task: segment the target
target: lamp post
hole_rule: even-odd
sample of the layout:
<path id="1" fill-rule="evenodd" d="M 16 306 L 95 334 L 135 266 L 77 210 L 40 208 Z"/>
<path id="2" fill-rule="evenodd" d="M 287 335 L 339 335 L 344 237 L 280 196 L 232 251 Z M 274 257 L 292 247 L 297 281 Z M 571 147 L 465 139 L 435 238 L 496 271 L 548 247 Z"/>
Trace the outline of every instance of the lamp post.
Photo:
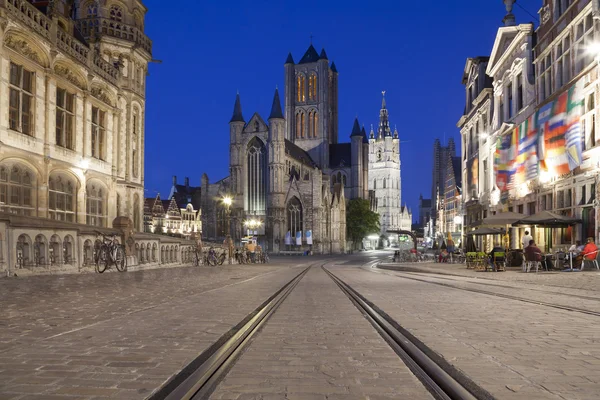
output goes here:
<path id="1" fill-rule="evenodd" d="M 232 240 L 230 234 L 230 207 L 233 201 L 230 196 L 224 196 L 222 201 L 226 208 L 226 223 L 227 227 L 226 232 L 226 241 L 228 248 L 228 263 L 232 265 L 232 251 L 233 253 L 232 244 Z"/>

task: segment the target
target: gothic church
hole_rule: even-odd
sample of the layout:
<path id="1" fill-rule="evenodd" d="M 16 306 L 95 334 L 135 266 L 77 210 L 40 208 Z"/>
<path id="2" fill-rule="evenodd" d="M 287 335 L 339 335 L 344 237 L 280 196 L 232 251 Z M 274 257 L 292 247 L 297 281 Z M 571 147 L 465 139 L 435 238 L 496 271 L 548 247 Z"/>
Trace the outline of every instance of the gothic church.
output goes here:
<path id="1" fill-rule="evenodd" d="M 342 253 L 346 251 L 346 201 L 353 198 L 376 199 L 373 204 L 381 207 L 382 229 L 399 229 L 400 215 L 400 160 L 398 134 L 391 136 L 384 99 L 380 116 L 379 134 L 368 137 L 364 128 L 355 119 L 349 143 L 338 143 L 338 72 L 334 63 L 330 64 L 324 48 L 320 53 L 311 45 L 297 64 L 290 53 L 284 65 L 285 76 L 284 109 L 276 88 L 270 114 L 266 121 L 256 112 L 248 120 L 244 119 L 239 93 L 236 98 L 230 125 L 230 176 L 211 185 L 205 173 L 201 179 L 202 197 L 203 237 L 208 239 L 222 237 L 229 231 L 237 244 L 242 236 L 250 235 L 257 236 L 260 244 L 275 253 L 287 250 L 310 247 L 316 253 Z M 229 213 L 219 199 L 229 195 L 233 200 Z M 370 167 L 382 171 L 376 174 L 380 184 L 369 180 Z M 247 227 L 248 220 L 261 221 L 259 226 Z"/>

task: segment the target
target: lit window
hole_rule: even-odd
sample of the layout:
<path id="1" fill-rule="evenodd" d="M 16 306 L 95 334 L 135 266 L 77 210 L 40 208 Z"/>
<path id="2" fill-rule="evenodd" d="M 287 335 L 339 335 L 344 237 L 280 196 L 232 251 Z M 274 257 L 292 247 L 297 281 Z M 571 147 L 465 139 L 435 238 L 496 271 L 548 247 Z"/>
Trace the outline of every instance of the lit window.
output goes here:
<path id="1" fill-rule="evenodd" d="M 74 150 L 74 138 L 73 134 L 74 118 L 74 95 L 63 89 L 57 88 L 56 105 L 56 145 Z"/>
<path id="2" fill-rule="evenodd" d="M 105 160 L 105 153 L 104 146 L 105 148 L 106 120 L 106 115 L 105 111 L 103 111 L 96 107 L 92 107 L 91 139 L 91 151 L 92 157 L 103 160 Z"/>
<path id="3" fill-rule="evenodd" d="M 306 80 L 304 76 L 300 74 L 297 78 L 297 101 L 300 102 L 305 102 L 306 100 Z"/>
<path id="4" fill-rule="evenodd" d="M 21 66 L 11 63 L 10 66 L 9 116 L 9 123 L 10 129 L 15 130 L 28 135 L 33 135 L 32 121 L 33 117 L 33 84 L 34 74 Z"/>
<path id="5" fill-rule="evenodd" d="M 8 166 L 4 165 L 0 167 L 0 211 L 8 212 L 12 214 L 31 216 L 34 215 L 34 207 L 33 203 L 34 195 L 34 186 L 31 172 L 25 168 L 19 165 Z"/>
<path id="6" fill-rule="evenodd" d="M 104 191 L 99 187 L 92 184 L 87 186 L 86 195 L 86 223 L 91 226 L 98 226 L 102 227 L 106 226 L 106 215 L 104 210 L 105 206 Z"/>
<path id="7" fill-rule="evenodd" d="M 313 101 L 316 100 L 317 86 L 317 75 L 313 74 L 309 76 L 309 80 L 308 93 L 309 100 Z"/>
<path id="8" fill-rule="evenodd" d="M 51 219 L 59 220 L 62 221 L 75 222 L 75 191 L 73 182 L 60 176 L 52 176 L 49 180 L 49 215 Z"/>

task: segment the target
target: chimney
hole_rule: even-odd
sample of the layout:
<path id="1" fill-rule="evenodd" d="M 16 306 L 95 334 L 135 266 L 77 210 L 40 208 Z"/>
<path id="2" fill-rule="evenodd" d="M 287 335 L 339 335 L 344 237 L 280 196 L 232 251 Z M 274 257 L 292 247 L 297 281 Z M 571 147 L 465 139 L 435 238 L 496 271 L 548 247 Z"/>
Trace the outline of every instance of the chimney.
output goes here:
<path id="1" fill-rule="evenodd" d="M 173 175 L 172 182 L 172 183 L 174 187 L 177 183 L 177 179 L 176 175 Z"/>
<path id="2" fill-rule="evenodd" d="M 189 189 L 189 177 L 185 177 L 185 183 L 186 189 Z"/>

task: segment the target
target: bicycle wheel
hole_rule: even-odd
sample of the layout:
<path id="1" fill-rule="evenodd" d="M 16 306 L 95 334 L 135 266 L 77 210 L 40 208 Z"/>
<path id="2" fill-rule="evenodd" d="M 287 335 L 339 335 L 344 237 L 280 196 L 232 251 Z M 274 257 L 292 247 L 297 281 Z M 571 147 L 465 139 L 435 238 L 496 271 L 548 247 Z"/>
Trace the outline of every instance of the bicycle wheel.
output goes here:
<path id="1" fill-rule="evenodd" d="M 98 252 L 96 256 L 96 270 L 98 273 L 102 273 L 106 270 L 107 266 L 107 260 L 108 256 L 106 247 L 103 246 L 98 249 Z"/>
<path id="2" fill-rule="evenodd" d="M 222 253 L 218 260 L 218 265 L 223 265 L 225 261 L 226 257 L 226 254 L 224 253 Z"/>
<path id="3" fill-rule="evenodd" d="M 126 260 L 124 248 L 122 246 L 118 246 L 116 249 L 114 262 L 118 271 L 122 272 L 126 271 L 127 267 L 126 264 Z"/>

